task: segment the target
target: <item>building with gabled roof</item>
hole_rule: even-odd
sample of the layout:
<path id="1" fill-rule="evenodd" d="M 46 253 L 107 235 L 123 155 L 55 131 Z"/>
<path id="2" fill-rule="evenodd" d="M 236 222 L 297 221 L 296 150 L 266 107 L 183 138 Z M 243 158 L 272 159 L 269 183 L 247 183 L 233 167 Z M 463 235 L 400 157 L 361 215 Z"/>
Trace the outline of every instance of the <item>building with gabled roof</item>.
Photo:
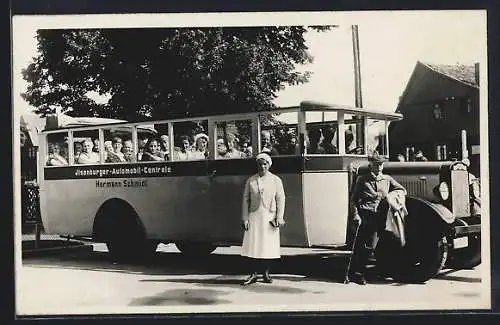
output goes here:
<path id="1" fill-rule="evenodd" d="M 462 159 L 462 130 L 466 131 L 467 153 L 471 163 L 471 168 L 474 174 L 479 175 L 479 128 L 479 64 L 471 65 L 441 65 L 425 63 L 418 61 L 401 97 L 396 111 L 404 115 L 404 120 L 392 123 L 389 128 L 389 134 L 391 146 L 390 151 L 391 155 L 402 153 L 411 160 L 412 152 L 422 150 L 429 160 L 443 160 Z"/>

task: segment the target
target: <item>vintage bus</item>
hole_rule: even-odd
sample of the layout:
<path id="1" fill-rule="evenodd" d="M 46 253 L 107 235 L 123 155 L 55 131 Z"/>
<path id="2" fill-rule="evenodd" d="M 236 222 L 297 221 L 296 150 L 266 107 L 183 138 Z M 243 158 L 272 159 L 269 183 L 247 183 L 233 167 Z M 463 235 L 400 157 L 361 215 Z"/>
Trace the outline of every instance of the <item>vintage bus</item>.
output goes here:
<path id="1" fill-rule="evenodd" d="M 403 118 L 400 114 L 376 111 L 368 109 L 306 101 L 298 106 L 274 111 L 197 117 L 141 123 L 113 123 L 85 126 L 58 127 L 57 123 L 50 125 L 40 134 L 41 162 L 47 162 L 56 144 L 67 165 L 50 166 L 43 164 L 39 165 L 41 213 L 45 232 L 106 243 L 110 253 L 119 258 L 141 257 L 155 252 L 159 243 L 174 243 L 182 253 L 193 255 L 209 254 L 219 246 L 240 245 L 242 240 L 241 215 L 242 192 L 246 179 L 256 172 L 255 154 L 262 151 L 270 151 L 273 157 L 272 172 L 282 178 L 286 194 L 285 225 L 281 232 L 281 246 L 304 247 L 324 247 L 343 250 L 349 249 L 353 236 L 349 200 L 350 189 L 357 176 L 366 171 L 367 157 L 375 150 L 387 157 L 389 152 L 388 125 Z M 418 281 L 424 281 L 434 276 L 447 262 L 456 267 L 474 266 L 480 262 L 480 215 L 471 213 L 467 166 L 460 162 L 398 163 L 388 162 L 385 170 L 408 188 L 407 244 L 402 248 L 394 244 L 393 239 L 381 239 L 376 261 L 396 279 Z M 113 148 L 130 159 L 110 160 Z M 93 161 L 79 159 L 84 150 L 95 152 L 82 155 L 95 157 Z M 77 144 L 86 142 L 86 149 Z"/>

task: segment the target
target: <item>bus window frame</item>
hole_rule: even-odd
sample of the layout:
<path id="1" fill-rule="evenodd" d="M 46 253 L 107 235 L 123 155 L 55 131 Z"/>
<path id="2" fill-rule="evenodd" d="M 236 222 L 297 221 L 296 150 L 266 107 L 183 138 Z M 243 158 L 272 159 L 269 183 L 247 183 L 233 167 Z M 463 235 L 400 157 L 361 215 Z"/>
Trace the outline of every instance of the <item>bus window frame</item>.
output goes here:
<path id="1" fill-rule="evenodd" d="M 298 106 L 283 108 L 270 111 L 258 111 L 236 114 L 207 115 L 167 120 L 132 122 L 121 122 L 86 125 L 74 125 L 67 127 L 54 128 L 42 130 L 40 138 L 45 148 L 43 162 L 39 164 L 41 168 L 59 167 L 61 166 L 46 166 L 45 161 L 48 155 L 48 145 L 47 136 L 52 133 L 68 133 L 68 166 L 80 165 L 74 163 L 74 151 L 70 150 L 74 144 L 74 132 L 89 130 L 99 130 L 100 146 L 104 147 L 104 137 L 101 133 L 105 128 L 132 127 L 132 138 L 134 145 L 134 154 L 137 158 L 138 151 L 138 128 L 145 125 L 167 124 L 171 152 L 174 147 L 174 139 L 173 124 L 177 122 L 208 120 L 209 146 L 209 156 L 207 160 L 215 160 L 216 144 L 216 130 L 215 126 L 217 122 L 245 120 L 250 120 L 252 124 L 252 147 L 255 156 L 261 149 L 261 131 L 260 114 L 277 113 L 297 113 L 297 132 L 300 149 L 300 156 L 323 156 L 330 157 L 335 156 L 358 157 L 367 157 L 367 119 L 373 119 L 385 122 L 385 142 L 388 157 L 390 151 L 388 129 L 391 121 L 401 120 L 403 116 L 398 113 L 375 111 L 339 105 L 332 105 L 310 102 L 303 102 Z M 305 145 L 306 125 L 306 112 L 321 112 L 337 112 L 338 154 L 309 154 Z M 361 119 L 364 130 L 364 155 L 345 154 L 345 114 L 356 116 Z M 100 162 L 96 164 L 88 164 L 89 167 L 103 164 L 100 152 Z M 173 162 L 172 153 L 166 161 Z M 134 163 L 147 163 L 151 161 L 138 161 Z M 294 155 L 279 155 L 282 156 L 298 156 Z"/>
<path id="2" fill-rule="evenodd" d="M 126 161 L 116 162 L 106 162 L 104 158 L 104 144 L 106 141 L 104 136 L 104 132 L 107 131 L 111 132 L 114 129 L 116 129 L 116 127 L 112 125 L 107 125 L 103 127 L 99 127 L 99 134 L 98 132 L 99 140 L 99 145 L 102 150 L 101 149 L 99 150 L 100 164 L 107 165 L 113 165 L 131 163 Z M 121 127 L 130 129 L 126 131 L 131 133 L 131 140 L 134 141 L 134 130 L 136 133 L 137 129 L 137 126 L 121 125 Z M 133 148 L 134 152 L 133 153 L 135 158 L 137 163 L 137 154 Z M 122 147 L 125 141 L 125 140 L 122 139 Z M 133 147 L 136 147 L 135 146 L 133 142 Z M 136 140 L 136 145 L 138 145 Z M 137 138 L 137 133 L 136 136 Z"/>
<path id="3" fill-rule="evenodd" d="M 74 155 L 74 153 L 70 146 L 70 137 L 72 140 L 72 134 L 71 137 L 68 129 L 59 129 L 55 132 L 51 132 L 51 134 L 62 134 L 66 133 L 67 137 L 68 165 L 58 166 L 47 165 L 47 161 L 49 156 L 49 148 L 50 144 L 47 133 L 44 137 L 42 137 L 43 141 L 39 141 L 39 148 L 44 148 L 40 152 L 42 153 L 42 157 L 38 157 L 37 159 L 40 159 L 40 164 L 42 168 L 55 168 L 66 167 L 71 165 L 71 160 Z"/>
<path id="4" fill-rule="evenodd" d="M 203 122 L 207 121 L 208 134 L 209 138 L 207 144 L 207 149 L 210 149 L 210 142 L 214 142 L 210 136 L 210 116 L 203 116 L 199 117 L 185 118 L 173 120 L 169 122 L 160 123 L 162 122 L 154 123 L 155 124 L 168 124 L 169 147 L 169 156 L 167 161 L 178 163 L 182 162 L 205 161 L 210 160 L 211 150 L 209 150 L 209 157 L 205 159 L 178 160 L 173 160 L 173 152 L 175 148 L 174 129 L 174 124 L 181 122 Z M 196 146 L 195 145 L 194 141 L 192 145 Z"/>
<path id="5" fill-rule="evenodd" d="M 209 139 L 213 139 L 209 144 L 208 148 L 210 148 L 209 152 L 209 156 L 208 160 L 224 160 L 216 158 L 217 142 L 217 124 L 223 122 L 250 121 L 251 123 L 251 130 L 252 138 L 251 140 L 252 146 L 251 146 L 254 153 L 254 157 L 236 158 L 230 160 L 238 160 L 253 159 L 259 151 L 260 147 L 260 123 L 259 118 L 260 112 L 254 112 L 250 113 L 234 114 L 227 115 L 208 117 L 208 125 Z M 257 144 L 253 139 L 257 139 Z"/>
<path id="6" fill-rule="evenodd" d="M 300 115 L 301 111 L 298 109 L 288 109 L 286 110 L 275 110 L 266 112 L 257 112 L 258 130 L 258 139 L 257 145 L 258 153 L 262 152 L 261 133 L 262 132 L 261 117 L 263 115 L 267 115 L 277 113 L 293 113 L 297 114 L 297 123 L 295 127 L 296 129 L 297 143 L 298 141 L 300 147 L 299 154 L 283 154 L 279 153 L 276 157 L 293 157 L 302 156 L 302 146 L 301 142 L 300 119 Z M 252 143 L 253 151 L 255 149 Z"/>

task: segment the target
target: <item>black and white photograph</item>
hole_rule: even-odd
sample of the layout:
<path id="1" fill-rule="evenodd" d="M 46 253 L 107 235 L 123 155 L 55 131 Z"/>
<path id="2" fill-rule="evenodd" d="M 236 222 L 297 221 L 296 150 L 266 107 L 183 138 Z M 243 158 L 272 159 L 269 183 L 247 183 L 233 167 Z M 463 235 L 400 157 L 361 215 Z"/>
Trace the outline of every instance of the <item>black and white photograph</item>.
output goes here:
<path id="1" fill-rule="evenodd" d="M 487 59 L 487 16 L 485 10 L 412 11 L 192 13 L 77 15 L 16 15 L 12 17 L 13 132 L 15 268 L 15 306 L 17 316 L 128 314 L 193 314 L 275 312 L 469 311 L 491 309 Z"/>

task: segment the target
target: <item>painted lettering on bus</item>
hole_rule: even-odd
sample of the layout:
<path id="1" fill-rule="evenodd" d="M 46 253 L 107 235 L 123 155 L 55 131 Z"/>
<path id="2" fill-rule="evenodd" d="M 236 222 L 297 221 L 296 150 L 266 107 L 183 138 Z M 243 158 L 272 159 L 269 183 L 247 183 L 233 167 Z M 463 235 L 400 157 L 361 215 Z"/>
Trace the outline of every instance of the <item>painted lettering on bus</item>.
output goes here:
<path id="1" fill-rule="evenodd" d="M 112 167 L 105 169 L 99 168 L 95 168 L 83 169 L 79 168 L 75 169 L 74 176 L 79 177 L 91 176 L 96 177 L 107 177 L 113 175 L 135 176 L 148 175 L 164 175 L 172 173 L 172 166 L 137 166 L 135 167 Z"/>
<path id="2" fill-rule="evenodd" d="M 147 180 L 144 180 L 125 179 L 123 180 L 115 181 L 117 180 L 109 181 L 105 181 L 97 180 L 96 183 L 96 188 L 111 188 L 132 187 L 145 187 L 149 186 Z"/>

